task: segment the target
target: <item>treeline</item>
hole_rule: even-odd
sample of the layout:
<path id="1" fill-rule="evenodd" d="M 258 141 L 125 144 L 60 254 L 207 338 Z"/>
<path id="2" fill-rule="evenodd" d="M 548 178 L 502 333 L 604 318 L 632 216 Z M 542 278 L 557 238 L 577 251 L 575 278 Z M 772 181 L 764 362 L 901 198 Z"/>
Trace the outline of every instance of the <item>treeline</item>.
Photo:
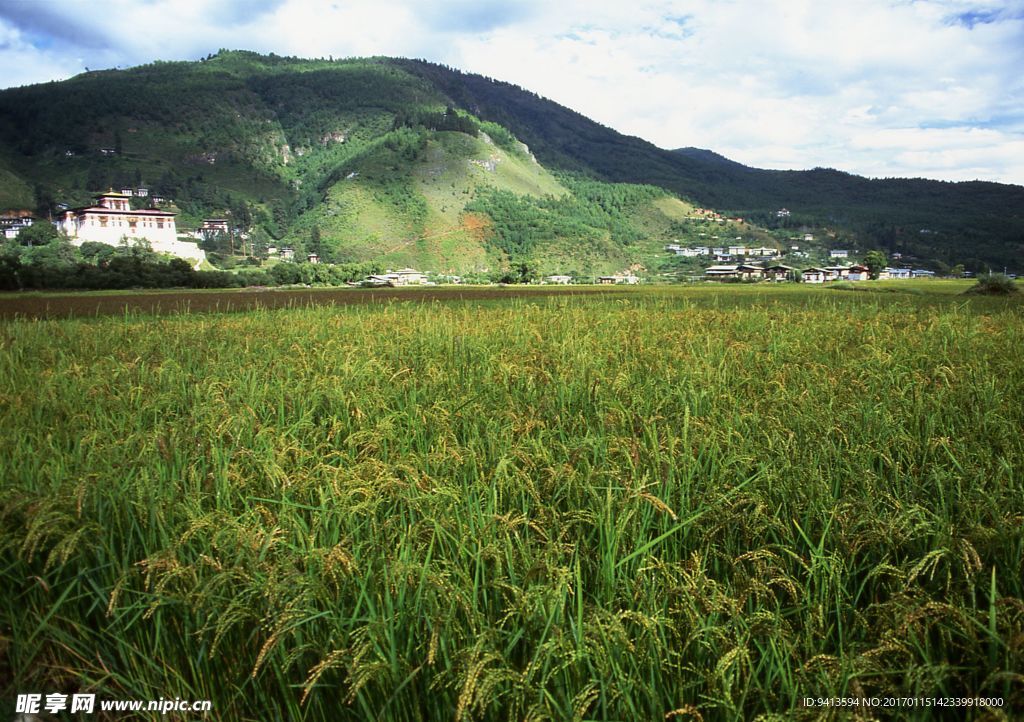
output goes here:
<path id="1" fill-rule="evenodd" d="M 55 238 L 47 243 L 35 246 L 24 246 L 14 243 L 0 245 L 0 290 L 61 289 L 88 290 L 141 288 L 234 288 L 252 286 L 315 285 L 341 285 L 362 280 L 367 276 L 382 272 L 382 267 L 375 263 L 320 264 L 298 263 L 279 263 L 268 268 L 243 267 L 233 271 L 197 271 L 184 259 L 163 257 L 142 246 L 111 246 L 100 243 L 88 242 L 77 248 L 62 238 Z"/>

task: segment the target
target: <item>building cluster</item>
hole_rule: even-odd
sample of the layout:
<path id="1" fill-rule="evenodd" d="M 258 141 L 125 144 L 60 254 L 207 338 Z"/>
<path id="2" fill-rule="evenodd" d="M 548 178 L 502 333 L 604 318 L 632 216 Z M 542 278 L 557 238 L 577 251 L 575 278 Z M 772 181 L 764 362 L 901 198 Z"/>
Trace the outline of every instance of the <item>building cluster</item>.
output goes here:
<path id="1" fill-rule="evenodd" d="M 680 257 L 709 257 L 716 261 L 728 261 L 736 257 L 741 257 L 768 260 L 777 258 L 781 255 L 777 249 L 768 247 L 750 247 L 743 245 L 732 245 L 719 247 L 705 246 L 686 247 L 676 243 L 672 243 L 665 246 L 665 250 L 669 251 Z"/>
<path id="2" fill-rule="evenodd" d="M 859 264 L 840 266 L 811 267 L 800 269 L 782 264 L 765 265 L 749 264 L 731 264 L 727 265 L 713 265 L 705 270 L 705 278 L 710 280 L 775 281 L 799 281 L 803 283 L 820 284 L 836 281 L 864 281 L 870 278 L 868 267 Z M 879 279 L 901 279 L 933 277 L 934 273 L 923 269 L 895 268 L 887 267 L 879 272 Z"/>

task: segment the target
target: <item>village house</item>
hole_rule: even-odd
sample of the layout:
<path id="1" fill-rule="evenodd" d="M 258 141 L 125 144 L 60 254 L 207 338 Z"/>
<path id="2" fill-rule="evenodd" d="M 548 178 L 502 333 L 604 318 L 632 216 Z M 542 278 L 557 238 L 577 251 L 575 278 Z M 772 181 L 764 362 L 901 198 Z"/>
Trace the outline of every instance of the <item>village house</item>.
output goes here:
<path id="1" fill-rule="evenodd" d="M 811 267 L 801 271 L 801 282 L 816 284 L 824 283 L 827 279 L 828 272 L 824 268 Z"/>
<path id="2" fill-rule="evenodd" d="M 131 210 L 128 195 L 111 191 L 99 196 L 96 205 L 71 209 L 65 212 L 61 226 L 73 244 L 79 246 L 88 240 L 118 246 L 124 240 L 128 242 L 147 241 L 154 251 L 194 261 L 197 267 L 206 258 L 205 252 L 194 243 L 178 240 L 174 213 L 153 209 Z"/>
<path id="3" fill-rule="evenodd" d="M 5 239 L 10 240 L 16 239 L 19 233 L 33 224 L 35 219 L 32 216 L 30 211 L 19 211 L 0 217 L 0 229 Z"/>
<path id="4" fill-rule="evenodd" d="M 708 267 L 705 271 L 705 277 L 711 280 L 719 280 L 739 277 L 739 266 L 734 264 L 727 265 L 715 265 Z"/>
<path id="5" fill-rule="evenodd" d="M 845 249 L 832 249 L 829 254 L 831 258 L 849 258 L 849 251 Z"/>
<path id="6" fill-rule="evenodd" d="M 309 253 L 307 256 L 307 262 L 313 264 L 319 264 L 320 260 L 319 255 L 315 253 Z"/>
<path id="7" fill-rule="evenodd" d="M 605 276 L 601 276 L 597 279 L 599 284 L 622 284 L 633 285 L 639 283 L 639 279 L 637 276 L 630 274 L 615 274 L 617 275 Z"/>
<path id="8" fill-rule="evenodd" d="M 848 276 L 850 267 L 846 266 L 826 266 L 824 269 L 826 273 L 826 281 L 839 280 L 845 280 Z"/>
<path id="9" fill-rule="evenodd" d="M 227 219 L 219 218 L 211 218 L 209 219 L 203 219 L 199 232 L 204 237 L 209 238 L 221 233 L 227 234 L 229 230 L 229 225 Z"/>
<path id="10" fill-rule="evenodd" d="M 778 282 L 792 280 L 794 276 L 795 269 L 789 266 L 781 264 L 775 264 L 764 268 L 764 274 L 766 279 L 772 281 Z"/>
<path id="11" fill-rule="evenodd" d="M 559 275 L 550 275 L 545 278 L 545 282 L 549 284 L 564 285 L 569 285 L 572 281 L 572 277 L 568 275 Z"/>
<path id="12" fill-rule="evenodd" d="M 851 281 L 858 281 L 869 280 L 871 274 L 867 266 L 856 264 L 849 267 L 848 270 L 847 279 Z"/>
<path id="13" fill-rule="evenodd" d="M 369 285 L 392 286 L 421 285 L 426 284 L 426 275 L 423 273 L 411 268 L 406 268 L 396 271 L 389 269 L 383 274 L 376 274 L 368 276 L 363 282 Z"/>
<path id="14" fill-rule="evenodd" d="M 285 247 L 280 250 L 280 255 L 282 259 L 287 260 L 294 260 L 294 249 L 289 247 Z"/>
<path id="15" fill-rule="evenodd" d="M 749 264 L 740 264 L 737 269 L 740 278 L 744 280 L 760 280 L 764 275 L 764 269 L 762 266 Z"/>
<path id="16" fill-rule="evenodd" d="M 886 278 L 897 279 L 907 279 L 911 278 L 911 269 L 907 268 L 901 268 L 886 267 L 884 271 Z"/>

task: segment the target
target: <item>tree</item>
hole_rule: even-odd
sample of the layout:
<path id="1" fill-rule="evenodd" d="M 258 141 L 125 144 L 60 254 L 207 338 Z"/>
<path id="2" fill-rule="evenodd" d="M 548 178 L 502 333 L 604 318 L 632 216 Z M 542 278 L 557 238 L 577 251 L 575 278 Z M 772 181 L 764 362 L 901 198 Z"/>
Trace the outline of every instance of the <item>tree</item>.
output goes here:
<path id="1" fill-rule="evenodd" d="M 45 245 L 60 235 L 56 228 L 50 223 L 46 221 L 40 220 L 23 229 L 18 233 L 17 240 L 21 245 L 28 246 L 32 246 Z"/>
<path id="2" fill-rule="evenodd" d="M 525 261 L 521 261 L 515 265 L 513 270 L 517 276 L 517 282 L 526 284 L 538 279 L 538 273 L 536 267 Z"/>
<path id="3" fill-rule="evenodd" d="M 963 264 L 957 264 L 951 268 L 949 272 L 949 275 L 955 278 L 962 278 L 965 271 L 965 268 Z"/>
<path id="4" fill-rule="evenodd" d="M 311 231 L 309 247 L 309 251 L 318 255 L 319 256 L 323 256 L 322 238 L 319 226 L 314 225 Z"/>
<path id="5" fill-rule="evenodd" d="M 878 279 L 881 272 L 886 266 L 888 262 L 886 255 L 880 251 L 875 250 L 866 253 L 863 260 L 863 263 L 868 269 L 870 279 Z"/>

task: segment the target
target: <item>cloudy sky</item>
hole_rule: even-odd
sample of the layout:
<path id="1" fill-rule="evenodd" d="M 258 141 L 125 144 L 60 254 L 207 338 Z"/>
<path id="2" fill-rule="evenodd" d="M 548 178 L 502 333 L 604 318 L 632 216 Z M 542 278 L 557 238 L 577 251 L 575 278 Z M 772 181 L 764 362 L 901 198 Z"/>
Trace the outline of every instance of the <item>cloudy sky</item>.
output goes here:
<path id="1" fill-rule="evenodd" d="M 139 0 L 0 0 L 0 87 L 67 78 L 88 68 L 126 67 L 155 60 L 195 59 L 225 47 L 308 57 L 386 55 L 424 58 L 521 85 L 627 134 L 640 136 L 662 147 L 707 147 L 751 166 L 794 169 L 826 166 L 873 177 L 916 176 L 948 180 L 979 179 L 1024 184 L 1024 0 L 1005 2 L 943 0 L 581 0 L 502 2 L 491 0 Z"/>

